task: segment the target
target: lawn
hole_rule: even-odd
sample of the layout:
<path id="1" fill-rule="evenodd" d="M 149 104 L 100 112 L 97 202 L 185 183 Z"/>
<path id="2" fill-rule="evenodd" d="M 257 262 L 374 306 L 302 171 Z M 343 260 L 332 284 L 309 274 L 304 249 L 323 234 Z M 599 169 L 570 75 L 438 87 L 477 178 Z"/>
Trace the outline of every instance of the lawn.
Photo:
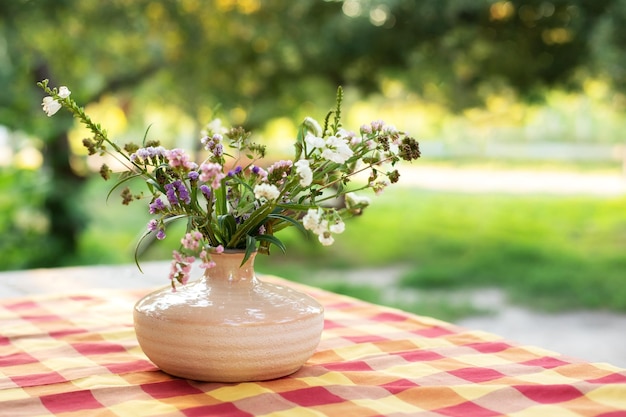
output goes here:
<path id="1" fill-rule="evenodd" d="M 343 282 L 339 272 L 401 264 L 405 272 L 398 283 L 401 287 L 434 294 L 484 287 L 499 287 L 506 291 L 512 301 L 535 308 L 557 311 L 580 308 L 626 311 L 626 198 L 571 197 L 527 195 L 444 193 L 397 187 L 376 198 L 363 216 L 349 220 L 345 234 L 338 236 L 333 247 L 322 247 L 313 239 L 306 240 L 294 229 L 284 231 L 280 236 L 289 248 L 286 255 L 276 252 L 269 257 L 258 256 L 258 270 L 315 285 L 321 281 L 326 288 L 377 302 L 394 305 L 412 311 L 431 312 L 433 303 L 445 310 L 439 316 L 449 318 L 474 312 L 466 305 L 442 305 L 435 296 L 428 302 L 412 305 L 383 297 L 379 284 L 368 279 L 363 282 Z M 77 263 L 109 263 L 132 262 L 133 245 L 148 218 L 140 206 L 119 207 L 116 201 L 109 202 L 106 210 L 99 209 L 103 194 L 101 185 L 93 185 L 86 196 L 97 217 L 83 237 Z M 170 231 L 169 238 L 152 246 L 142 255 L 142 259 L 166 259 L 177 244 L 178 232 Z M 318 280 L 320 273 L 339 271 L 331 282 Z"/>

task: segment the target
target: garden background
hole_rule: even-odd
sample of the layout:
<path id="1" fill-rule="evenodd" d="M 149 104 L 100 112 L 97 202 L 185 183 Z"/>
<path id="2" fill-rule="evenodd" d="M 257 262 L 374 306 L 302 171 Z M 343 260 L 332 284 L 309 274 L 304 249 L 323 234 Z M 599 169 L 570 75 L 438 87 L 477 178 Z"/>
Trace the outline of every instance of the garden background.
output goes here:
<path id="1" fill-rule="evenodd" d="M 47 118 L 41 109 L 42 93 L 34 83 L 47 77 L 53 86 L 68 85 L 74 98 L 121 143 L 141 140 L 149 126 L 148 136 L 170 146 L 194 148 L 203 125 L 214 118 L 253 130 L 276 160 L 288 156 L 297 125 L 307 115 L 321 120 L 332 105 L 338 84 L 345 90 L 345 127 L 355 130 L 362 124 L 379 118 L 409 132 L 420 141 L 424 156 L 411 166 L 402 167 L 400 184 L 375 197 L 366 214 L 353 220 L 331 248 L 321 247 L 315 240 L 305 241 L 290 229 L 283 236 L 288 252 L 258 259 L 259 270 L 448 321 L 486 312 L 469 301 L 475 290 L 500 289 L 511 302 L 546 311 L 589 309 L 626 312 L 626 197 L 623 192 L 569 192 L 568 188 L 521 192 L 523 179 L 498 190 L 440 189 L 405 179 L 444 171 L 459 176 L 478 170 L 487 178 L 513 172 L 547 176 L 560 173 L 572 181 L 587 177 L 623 181 L 626 152 L 626 48 L 626 0 L 523 1 L 459 0 L 298 0 L 130 1 L 17 0 L 0 2 L 0 249 L 0 270 L 133 262 L 134 247 L 148 220 L 146 205 L 122 206 L 115 192 L 106 200 L 111 184 L 101 181 L 80 142 L 87 134 L 66 113 Z M 142 249 L 141 261 L 167 259 L 179 242 L 173 237 Z"/>

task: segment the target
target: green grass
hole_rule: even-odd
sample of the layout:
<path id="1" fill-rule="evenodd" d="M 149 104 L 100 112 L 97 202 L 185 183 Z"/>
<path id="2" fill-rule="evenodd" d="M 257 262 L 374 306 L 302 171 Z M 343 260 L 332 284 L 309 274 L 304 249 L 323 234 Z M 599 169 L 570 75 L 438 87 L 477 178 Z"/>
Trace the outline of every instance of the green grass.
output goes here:
<path id="1" fill-rule="evenodd" d="M 548 310 L 579 308 L 626 310 L 626 198 L 565 197 L 470 194 L 425 192 L 408 189 L 396 189 L 374 203 L 365 215 L 350 222 L 346 231 L 331 249 L 300 243 L 291 235 L 286 238 L 290 252 L 287 256 L 280 255 L 269 260 L 261 259 L 261 265 L 293 277 L 315 267 L 352 268 L 398 263 L 413 265 L 402 279 L 402 286 L 432 289 L 495 286 L 505 289 L 514 301 Z M 291 263 L 291 271 L 277 262 Z M 296 260 L 300 267 L 296 269 L 288 259 Z"/>
<path id="2" fill-rule="evenodd" d="M 257 256 L 257 266 L 260 271 L 315 285 L 308 277 L 318 269 L 353 269 L 399 264 L 410 267 L 400 283 L 407 288 L 426 290 L 443 290 L 494 286 L 502 288 L 518 303 L 550 310 L 585 308 L 626 311 L 626 197 L 616 198 L 473 194 L 430 192 L 398 187 L 374 198 L 365 215 L 349 220 L 345 234 L 337 236 L 333 247 L 323 247 L 314 239 L 306 240 L 293 228 L 285 231 L 279 236 L 287 245 L 288 252 L 285 256 L 277 251 L 269 257 Z M 83 236 L 77 263 L 115 263 L 132 262 L 134 245 L 148 219 L 141 206 L 122 207 L 115 198 L 102 209 L 106 185 L 92 185 L 87 194 L 88 203 L 96 218 Z M 375 302 L 395 304 L 381 298 L 375 282 L 350 283 L 338 282 L 326 285 L 330 290 L 346 293 Z M 181 233 L 169 231 L 167 240 L 151 246 L 141 259 L 168 259 Z M 394 305 L 398 307 L 419 312 L 420 306 Z M 464 312 L 441 313 L 455 316 Z"/>

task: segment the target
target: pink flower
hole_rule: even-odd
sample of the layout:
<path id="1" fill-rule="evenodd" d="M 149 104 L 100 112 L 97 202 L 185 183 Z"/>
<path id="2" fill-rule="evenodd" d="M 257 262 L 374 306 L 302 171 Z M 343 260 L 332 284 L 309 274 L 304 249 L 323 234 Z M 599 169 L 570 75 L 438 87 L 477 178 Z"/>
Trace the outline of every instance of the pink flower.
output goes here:
<path id="1" fill-rule="evenodd" d="M 168 160 L 171 167 L 176 168 L 181 167 L 187 170 L 191 170 L 196 168 L 196 164 L 190 160 L 189 154 L 188 156 L 183 149 L 176 148 L 174 149 L 165 151 L 165 155 Z"/>
<path id="2" fill-rule="evenodd" d="M 220 186 L 220 181 L 227 176 L 223 173 L 221 165 L 216 163 L 204 163 L 200 165 L 200 173 L 199 180 L 206 183 L 210 183 L 212 189 L 218 189 Z"/>
<path id="3" fill-rule="evenodd" d="M 195 257 L 191 256 L 185 256 L 179 252 L 175 250 L 173 253 L 173 259 L 171 265 L 169 277 L 172 282 L 173 287 L 174 285 L 174 281 L 177 281 L 184 285 L 188 282 L 193 262 L 195 261 Z"/>
<path id="4" fill-rule="evenodd" d="M 194 251 L 198 249 L 202 240 L 202 234 L 198 231 L 193 231 L 188 233 L 181 239 L 181 243 L 184 248 L 190 250 Z"/>

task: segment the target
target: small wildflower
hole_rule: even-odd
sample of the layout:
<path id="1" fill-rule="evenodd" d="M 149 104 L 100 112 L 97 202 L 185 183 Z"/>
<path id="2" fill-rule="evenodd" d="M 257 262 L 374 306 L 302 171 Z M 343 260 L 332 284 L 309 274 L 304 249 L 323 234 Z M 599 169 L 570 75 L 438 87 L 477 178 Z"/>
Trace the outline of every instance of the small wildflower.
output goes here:
<path id="1" fill-rule="evenodd" d="M 238 166 L 234 169 L 229 171 L 227 175 L 228 177 L 232 177 L 241 173 L 243 169 L 241 166 Z"/>
<path id="2" fill-rule="evenodd" d="M 325 143 L 325 147 L 322 152 L 322 157 L 336 163 L 341 164 L 345 163 L 349 158 L 353 156 L 353 152 L 346 141 L 344 139 L 332 136 L 327 139 Z"/>
<path id="3" fill-rule="evenodd" d="M 190 160 L 189 155 L 186 154 L 184 150 L 178 148 L 170 150 L 167 150 L 163 153 L 168 160 L 169 164 L 172 168 L 181 168 L 185 170 L 190 170 L 196 168 L 195 164 Z"/>
<path id="4" fill-rule="evenodd" d="M 386 187 L 390 185 L 390 183 L 387 179 L 383 178 L 379 178 L 374 181 L 369 184 L 369 185 L 374 191 L 376 195 L 380 195 L 384 190 Z"/>
<path id="5" fill-rule="evenodd" d="M 123 189 L 120 195 L 121 195 L 122 199 L 122 204 L 124 205 L 128 205 L 134 198 L 129 188 L 127 187 Z"/>
<path id="6" fill-rule="evenodd" d="M 302 222 L 305 229 L 313 231 L 317 229 L 318 225 L 320 222 L 320 210 L 313 209 L 309 209 L 306 215 L 302 218 Z"/>
<path id="7" fill-rule="evenodd" d="M 351 211 L 355 213 L 360 213 L 362 209 L 370 205 L 372 201 L 367 197 L 363 196 L 359 196 L 352 192 L 345 194 L 346 208 Z"/>
<path id="8" fill-rule="evenodd" d="M 284 181 L 291 173 L 293 162 L 289 160 L 281 160 L 268 167 L 267 173 L 268 171 L 267 180 L 268 182 L 273 183 L 280 185 L 284 183 Z"/>
<path id="9" fill-rule="evenodd" d="M 93 155 L 97 153 L 96 147 L 96 143 L 92 140 L 88 138 L 84 138 L 82 142 L 83 146 L 87 149 L 88 153 L 88 155 Z"/>
<path id="10" fill-rule="evenodd" d="M 330 246 L 334 243 L 334 239 L 331 234 L 330 232 L 322 232 L 318 237 L 318 239 L 322 245 L 326 246 Z"/>
<path id="11" fill-rule="evenodd" d="M 323 132 L 322 133 L 322 128 L 318 122 L 314 119 L 310 117 L 305 117 L 303 124 L 308 130 L 311 134 L 317 137 L 322 136 Z"/>
<path id="12" fill-rule="evenodd" d="M 212 191 L 210 187 L 205 184 L 204 184 L 199 187 L 199 188 L 201 192 L 208 201 L 211 197 Z"/>
<path id="13" fill-rule="evenodd" d="M 250 171 L 255 175 L 259 176 L 262 180 L 266 180 L 268 175 L 268 172 L 259 166 L 253 165 L 250 167 Z"/>
<path id="14" fill-rule="evenodd" d="M 199 266 L 203 269 L 207 269 L 215 267 L 215 263 L 211 258 L 209 252 L 206 250 L 202 250 L 198 256 L 201 262 Z"/>
<path id="15" fill-rule="evenodd" d="M 173 182 L 168 184 L 165 184 L 166 195 L 167 199 L 172 206 L 178 205 L 179 202 L 178 197 L 176 191 L 176 187 Z"/>
<path id="16" fill-rule="evenodd" d="M 58 95 L 59 97 L 64 99 L 69 97 L 71 93 L 71 91 L 65 86 L 61 86 L 59 89 Z"/>
<path id="17" fill-rule="evenodd" d="M 48 96 L 43 98 L 42 106 L 44 111 L 47 115 L 49 117 L 50 117 L 57 113 L 62 107 L 62 105 L 56 100 L 52 97 Z"/>
<path id="18" fill-rule="evenodd" d="M 222 172 L 222 165 L 215 163 L 206 163 L 200 165 L 200 172 L 199 181 L 206 183 L 210 183 L 212 189 L 218 189 L 220 186 L 220 181 L 227 176 Z"/>
<path id="19" fill-rule="evenodd" d="M 409 137 L 405 137 L 401 142 L 400 147 L 399 154 L 402 159 L 406 161 L 410 161 L 420 158 L 421 154 L 419 147 L 419 143 L 413 138 Z"/>
<path id="20" fill-rule="evenodd" d="M 311 185 L 313 178 L 313 173 L 310 167 L 310 161 L 305 159 L 301 159 L 295 163 L 297 174 L 301 177 L 299 182 L 302 187 L 307 187 Z"/>
<path id="21" fill-rule="evenodd" d="M 400 175 L 398 171 L 399 170 L 395 170 L 389 173 L 388 172 L 388 177 L 391 183 L 396 183 L 399 181 Z"/>
<path id="22" fill-rule="evenodd" d="M 111 169 L 109 168 L 107 164 L 102 164 L 102 165 L 99 171 L 100 175 L 104 180 L 108 180 L 110 178 L 110 174 L 112 173 Z"/>
<path id="23" fill-rule="evenodd" d="M 181 243 L 184 248 L 189 250 L 194 251 L 198 249 L 202 240 L 202 235 L 199 231 L 194 231 L 185 234 L 185 236 L 181 239 Z"/>
<path id="24" fill-rule="evenodd" d="M 156 237 L 158 240 L 162 240 L 165 239 L 166 235 L 165 230 L 163 227 L 160 227 L 157 232 Z"/>
<path id="25" fill-rule="evenodd" d="M 124 145 L 124 149 L 127 153 L 131 154 L 137 151 L 139 148 L 136 144 L 132 143 L 128 143 Z"/>
<path id="26" fill-rule="evenodd" d="M 331 225 L 329 229 L 331 233 L 339 234 L 343 233 L 345 230 L 345 223 L 342 221 L 337 221 L 335 224 Z"/>
<path id="27" fill-rule="evenodd" d="M 265 199 L 271 201 L 275 200 L 279 197 L 280 193 L 277 187 L 271 184 L 263 183 L 254 186 L 254 194 L 256 199 Z"/>
<path id="28" fill-rule="evenodd" d="M 150 214 L 156 214 L 161 212 L 165 210 L 166 206 L 160 198 L 156 198 L 153 202 L 149 204 L 149 210 Z"/>
<path id="29" fill-rule="evenodd" d="M 157 230 L 158 226 L 158 222 L 156 219 L 152 219 L 148 222 L 147 229 L 147 230 L 152 231 L 153 231 Z"/>
<path id="30" fill-rule="evenodd" d="M 305 141 L 306 143 L 314 148 L 322 148 L 325 146 L 325 142 L 323 138 L 315 135 L 309 132 L 305 137 Z"/>
<path id="31" fill-rule="evenodd" d="M 172 286 L 176 286 L 174 281 L 177 281 L 183 285 L 187 283 L 190 276 L 191 269 L 192 265 L 196 258 L 192 256 L 185 256 L 177 251 L 173 251 L 173 259 L 171 263 L 170 275 L 169 276 L 172 281 Z"/>

